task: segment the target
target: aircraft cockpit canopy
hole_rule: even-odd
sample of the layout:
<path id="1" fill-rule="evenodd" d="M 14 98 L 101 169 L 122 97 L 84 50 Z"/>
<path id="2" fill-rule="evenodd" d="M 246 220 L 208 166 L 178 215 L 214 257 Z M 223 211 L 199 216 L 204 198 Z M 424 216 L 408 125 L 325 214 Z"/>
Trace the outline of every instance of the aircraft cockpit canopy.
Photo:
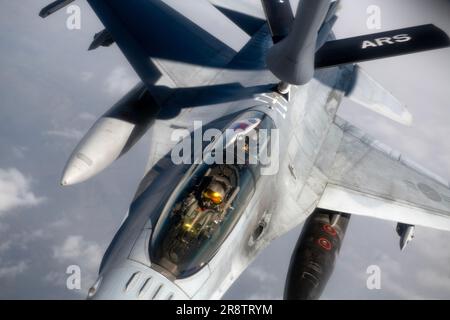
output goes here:
<path id="1" fill-rule="evenodd" d="M 243 161 L 238 161 L 236 154 L 229 155 L 230 150 L 244 149 L 244 155 L 249 152 L 248 143 L 240 143 L 243 133 L 248 133 L 250 126 L 253 131 L 247 138 L 251 139 L 257 138 L 253 135 L 263 128 L 269 130 L 273 128 L 273 120 L 262 112 L 247 112 L 231 124 L 224 133 L 220 139 L 227 139 L 228 144 L 224 142 L 224 159 L 227 155 L 235 159 L 230 163 L 212 163 L 206 160 L 192 166 L 168 202 L 158 221 L 150 243 L 150 253 L 151 263 L 163 268 L 177 278 L 185 278 L 195 273 L 211 260 L 238 222 L 254 193 L 255 187 L 260 176 L 260 164 L 249 161 L 250 155 Z M 264 140 L 264 149 L 268 144 L 270 134 Z M 235 148 L 230 148 L 231 143 Z"/>

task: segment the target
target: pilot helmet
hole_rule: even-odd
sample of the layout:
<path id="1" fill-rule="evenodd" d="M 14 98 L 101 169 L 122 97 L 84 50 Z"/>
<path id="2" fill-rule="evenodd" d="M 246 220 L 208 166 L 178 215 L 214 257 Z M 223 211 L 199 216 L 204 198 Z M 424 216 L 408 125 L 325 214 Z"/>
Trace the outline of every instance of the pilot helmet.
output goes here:
<path id="1" fill-rule="evenodd" d="M 205 204 L 209 202 L 209 201 L 213 203 L 214 205 L 218 205 L 222 203 L 224 199 L 225 195 L 225 190 L 223 186 L 220 182 L 213 180 L 208 186 L 202 193 L 202 199 Z"/>

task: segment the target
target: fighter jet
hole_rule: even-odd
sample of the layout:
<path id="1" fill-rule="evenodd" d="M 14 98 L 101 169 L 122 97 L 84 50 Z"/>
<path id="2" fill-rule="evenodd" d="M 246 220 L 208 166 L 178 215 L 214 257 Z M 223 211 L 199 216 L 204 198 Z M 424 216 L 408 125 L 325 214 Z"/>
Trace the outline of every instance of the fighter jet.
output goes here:
<path id="1" fill-rule="evenodd" d="M 349 99 L 402 124 L 411 124 L 412 116 L 403 105 L 359 66 L 357 62 L 449 47 L 449 37 L 436 26 L 430 24 L 337 40 L 332 31 L 338 17 L 339 1 L 321 0 L 301 0 L 294 15 L 290 0 L 263 0 L 252 5 L 261 5 L 261 10 L 247 10 L 242 1 L 196 0 L 87 0 L 106 29 L 96 34 L 90 50 L 116 43 L 142 81 L 96 122 L 74 150 L 64 170 L 61 184 L 66 186 L 82 182 L 95 176 L 129 150 L 147 132 L 151 141 L 149 162 L 126 217 L 102 259 L 98 279 L 89 291 L 88 299 L 219 299 L 260 252 L 272 241 L 304 222 L 304 227 L 292 256 L 285 289 L 285 299 L 319 299 L 333 270 L 351 215 L 360 215 L 398 222 L 401 249 L 411 240 L 415 225 L 450 231 L 450 186 L 448 182 L 378 141 L 336 115 L 342 100 Z M 45 17 L 72 2 L 59 0 L 44 8 L 40 15 Z"/>

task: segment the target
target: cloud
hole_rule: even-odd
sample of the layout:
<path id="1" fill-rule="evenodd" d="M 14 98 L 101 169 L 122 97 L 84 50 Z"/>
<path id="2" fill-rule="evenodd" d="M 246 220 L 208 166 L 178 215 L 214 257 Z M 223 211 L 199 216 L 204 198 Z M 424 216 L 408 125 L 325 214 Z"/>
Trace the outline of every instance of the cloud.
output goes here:
<path id="1" fill-rule="evenodd" d="M 10 227 L 8 225 L 2 224 L 0 222 L 0 232 L 1 234 L 5 234 L 9 229 Z"/>
<path id="2" fill-rule="evenodd" d="M 418 271 L 416 275 L 417 282 L 424 287 L 429 288 L 435 291 L 439 291 L 446 292 L 448 295 L 450 292 L 450 277 L 446 277 L 432 269 L 424 269 Z"/>
<path id="3" fill-rule="evenodd" d="M 69 265 L 76 265 L 80 267 L 82 276 L 81 287 L 82 291 L 76 290 L 76 293 L 84 297 L 88 289 L 94 282 L 97 276 L 98 269 L 102 255 L 102 251 L 99 245 L 94 242 L 86 240 L 80 235 L 73 235 L 67 237 L 61 245 L 53 247 L 53 257 L 64 267 L 52 270 L 43 278 L 45 282 L 50 283 L 57 287 L 61 287 L 64 285 L 67 278 L 66 270 Z"/>
<path id="4" fill-rule="evenodd" d="M 94 76 L 94 73 L 92 72 L 84 71 L 86 72 L 82 72 L 80 77 L 83 82 L 87 82 L 91 80 Z"/>
<path id="5" fill-rule="evenodd" d="M 12 149 L 12 153 L 16 158 L 21 159 L 25 158 L 25 155 L 28 150 L 28 148 L 23 146 L 13 146 Z"/>
<path id="6" fill-rule="evenodd" d="M 273 290 L 274 287 L 280 279 L 275 275 L 261 266 L 254 266 L 254 267 L 247 269 L 246 276 L 251 279 L 252 284 L 254 288 L 253 292 L 249 292 L 245 297 L 245 299 L 254 300 L 279 300 L 283 297 Z"/>
<path id="7" fill-rule="evenodd" d="M 6 240 L 8 241 L 2 242 L 0 244 L 0 254 L 4 252 L 9 250 L 11 248 L 12 242 L 11 240 Z"/>
<path id="8" fill-rule="evenodd" d="M 137 75 L 132 74 L 124 67 L 116 67 L 110 74 L 105 81 L 105 91 L 114 96 L 119 95 L 123 95 L 129 91 L 138 81 Z"/>
<path id="9" fill-rule="evenodd" d="M 18 263 L 18 264 L 10 266 L 0 268 L 0 279 L 3 278 L 14 278 L 25 271 L 27 268 L 28 270 L 28 265 L 23 261 L 22 261 Z"/>
<path id="10" fill-rule="evenodd" d="M 386 291 L 385 294 L 390 292 L 390 295 L 396 299 L 410 299 L 419 300 L 424 298 L 420 293 L 421 289 L 416 286 L 412 288 L 407 285 L 403 282 L 412 280 L 410 274 L 408 277 L 408 272 L 397 260 L 386 254 L 382 254 L 380 259 L 379 264 L 381 271 L 381 289 Z"/>
<path id="11" fill-rule="evenodd" d="M 45 198 L 38 197 L 30 190 L 31 186 L 31 179 L 26 177 L 18 170 L 14 168 L 8 169 L 0 169 L 0 216 L 7 213 L 7 212 L 19 207 L 31 207 L 36 206 L 43 202 Z"/>
<path id="12" fill-rule="evenodd" d="M 71 129 L 64 129 L 62 130 L 50 130 L 45 133 L 48 135 L 53 136 L 60 137 L 72 140 L 80 140 L 83 136 L 83 132 L 79 131 L 81 130 Z"/>
<path id="13" fill-rule="evenodd" d="M 248 270 L 248 275 L 261 284 L 265 284 L 272 281 L 272 282 L 277 281 L 277 277 L 268 271 L 267 271 L 261 267 L 257 266 Z"/>
<path id="14" fill-rule="evenodd" d="M 38 241 L 51 238 L 50 234 L 46 233 L 43 229 L 36 229 L 34 230 L 30 230 L 19 232 L 12 234 L 9 235 L 9 237 L 12 241 L 12 244 L 15 249 L 21 249 L 26 250 L 30 244 L 36 244 L 37 242 Z"/>
<path id="15" fill-rule="evenodd" d="M 67 278 L 67 274 L 63 272 L 58 272 L 53 270 L 44 276 L 43 280 L 48 283 L 58 287 L 64 287 L 66 283 Z"/>
<path id="16" fill-rule="evenodd" d="M 79 114 L 79 118 L 83 120 L 90 121 L 97 119 L 96 118 L 96 116 L 91 113 L 87 112 L 83 112 Z"/>
<path id="17" fill-rule="evenodd" d="M 268 291 L 262 292 L 257 292 L 253 293 L 246 297 L 247 300 L 282 300 L 283 298 L 284 297 L 275 295 L 273 291 L 268 288 L 267 287 Z"/>
<path id="18" fill-rule="evenodd" d="M 64 263 L 68 262 L 71 263 L 76 263 L 89 269 L 88 271 L 92 271 L 97 269 L 102 256 L 102 251 L 99 245 L 93 242 L 85 240 L 83 236 L 77 235 L 73 235 L 66 238 L 64 242 L 60 245 L 53 248 L 53 255 L 59 262 Z"/>

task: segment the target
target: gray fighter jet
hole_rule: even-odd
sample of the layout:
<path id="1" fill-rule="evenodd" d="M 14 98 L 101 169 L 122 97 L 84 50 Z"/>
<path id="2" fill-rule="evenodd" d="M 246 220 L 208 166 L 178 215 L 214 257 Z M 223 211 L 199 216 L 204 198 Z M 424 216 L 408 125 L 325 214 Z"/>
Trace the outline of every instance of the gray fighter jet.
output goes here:
<path id="1" fill-rule="evenodd" d="M 355 63 L 362 61 L 449 47 L 449 38 L 443 31 L 431 24 L 344 39 L 335 39 L 332 29 L 337 17 L 338 1 L 322 0 L 301 0 L 294 17 L 289 0 L 261 0 L 264 14 L 258 15 L 259 0 L 244 6 L 244 1 L 230 0 L 87 0 L 106 28 L 95 35 L 91 50 L 116 43 L 143 81 L 100 118 L 95 123 L 73 152 L 63 173 L 62 185 L 71 185 L 92 178 L 126 152 L 147 132 L 151 138 L 150 159 L 129 211 L 103 258 L 98 279 L 87 294 L 90 299 L 219 299 L 249 264 L 272 241 L 305 221 L 304 227 L 293 255 L 286 283 L 285 299 L 318 299 L 331 274 L 351 215 L 363 215 L 397 222 L 402 249 L 412 238 L 415 225 L 450 231 L 450 192 L 449 183 L 335 115 L 341 102 L 345 97 L 401 123 L 410 124 L 412 117 L 403 105 Z M 59 0 L 42 9 L 41 16 L 45 17 L 74 1 Z"/>

